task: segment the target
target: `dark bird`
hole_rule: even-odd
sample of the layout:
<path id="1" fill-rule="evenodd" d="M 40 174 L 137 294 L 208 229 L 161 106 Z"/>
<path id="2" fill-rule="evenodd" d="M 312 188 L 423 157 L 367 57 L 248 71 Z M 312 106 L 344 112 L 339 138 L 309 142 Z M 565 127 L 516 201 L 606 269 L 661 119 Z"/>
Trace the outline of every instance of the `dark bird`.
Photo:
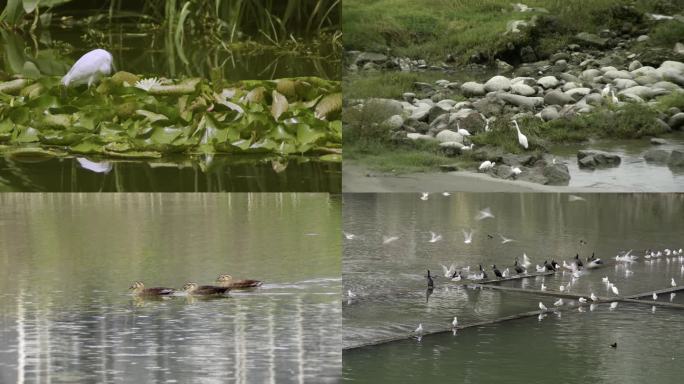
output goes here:
<path id="1" fill-rule="evenodd" d="M 430 290 L 434 288 L 434 282 L 432 276 L 431 278 L 430 270 L 427 270 L 427 285 Z"/>
<path id="2" fill-rule="evenodd" d="M 491 234 L 487 234 L 487 236 L 489 239 L 493 239 L 493 236 Z"/>
<path id="3" fill-rule="evenodd" d="M 503 276 L 499 269 L 497 269 L 496 265 L 492 265 L 492 268 L 496 277 L 499 278 L 503 278 Z"/>
<path id="4" fill-rule="evenodd" d="M 167 296 L 173 294 L 176 290 L 172 288 L 157 287 L 149 288 L 145 288 L 143 283 L 139 281 L 135 281 L 129 289 L 132 290 L 133 294 L 140 296 Z"/>
<path id="5" fill-rule="evenodd" d="M 555 271 L 555 269 L 553 265 L 548 263 L 549 262 L 545 260 L 543 265 L 544 265 L 547 271 Z"/>
<path id="6" fill-rule="evenodd" d="M 615 342 L 609 346 L 613 347 L 611 348 L 617 348 L 617 342 Z"/>
<path id="7" fill-rule="evenodd" d="M 188 282 L 183 286 L 183 290 L 187 293 L 191 295 L 202 296 L 223 295 L 231 289 L 230 287 L 223 287 L 207 285 L 200 286 L 197 284 L 192 282 Z"/>
<path id="8" fill-rule="evenodd" d="M 554 271 L 555 271 L 559 268 L 559 264 L 552 259 L 551 264 L 553 267 Z"/>
<path id="9" fill-rule="evenodd" d="M 220 274 L 217 279 L 219 286 L 224 287 L 228 287 L 232 289 L 244 289 L 255 288 L 260 286 L 264 283 L 262 281 L 250 279 L 234 280 L 231 275 L 225 274 Z"/>
<path id="10" fill-rule="evenodd" d="M 579 268 L 583 267 L 583 264 L 577 253 L 575 257 L 577 267 Z"/>
<path id="11" fill-rule="evenodd" d="M 482 275 L 482 278 L 483 280 L 488 278 L 488 276 L 484 270 L 483 269 L 480 263 L 479 268 Z"/>
<path id="12" fill-rule="evenodd" d="M 521 273 L 525 272 L 525 269 L 518 264 L 518 260 L 516 259 L 514 264 L 514 268 L 517 274 L 521 274 Z"/>

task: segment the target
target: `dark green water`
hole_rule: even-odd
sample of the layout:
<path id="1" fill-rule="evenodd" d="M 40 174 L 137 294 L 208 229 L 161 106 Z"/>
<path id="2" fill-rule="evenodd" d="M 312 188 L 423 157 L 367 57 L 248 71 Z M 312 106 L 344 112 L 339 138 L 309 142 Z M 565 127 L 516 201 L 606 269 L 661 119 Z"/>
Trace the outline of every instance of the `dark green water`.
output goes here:
<path id="1" fill-rule="evenodd" d="M 341 370 L 340 333 L 340 200 L 325 194 L 6 194 L 0 195 L 0 383 L 115 383 L 203 382 L 210 383 L 338 382 Z M 126 290 L 135 279 L 149 286 L 181 287 L 187 280 L 210 284 L 219 273 L 229 273 L 236 277 L 261 279 L 266 283 L 253 292 L 231 292 L 229 297 L 213 300 L 195 300 L 182 296 L 159 301 L 133 299 Z"/>
<path id="2" fill-rule="evenodd" d="M 426 332 L 446 329 L 455 315 L 463 325 L 536 310 L 540 300 L 552 309 L 555 297 L 472 289 L 437 277 L 434 290 L 426 301 L 426 268 L 442 277 L 440 264 L 476 267 L 481 263 L 493 277 L 490 265 L 495 264 L 501 269 L 512 268 L 514 258 L 526 253 L 534 265 L 550 259 L 570 261 L 577 252 L 584 258 L 594 252 L 606 261 L 606 267 L 586 272 L 574 282 L 570 292 L 588 297 L 592 292 L 601 297 L 615 297 L 601 280 L 607 276 L 623 296 L 669 287 L 672 277 L 680 284 L 684 279 L 684 257 L 662 257 L 653 262 L 617 263 L 613 258 L 620 251 L 631 250 L 640 257 L 645 249 L 683 248 L 681 235 L 684 231 L 684 197 L 680 194 L 586 194 L 583 201 L 570 202 L 566 194 L 522 194 L 433 194 L 424 202 L 418 194 L 345 194 L 343 228 L 358 237 L 344 241 L 343 271 L 344 291 L 352 290 L 358 297 L 343 302 L 343 347 L 350 348 L 379 339 L 410 336 L 420 322 Z M 448 378 L 456 382 L 509 382 L 518 383 L 567 382 L 676 383 L 684 372 L 680 359 L 684 358 L 684 348 L 676 340 L 682 332 L 682 310 L 658 308 L 653 313 L 651 306 L 620 304 L 612 311 L 609 304 L 585 305 L 580 313 L 577 301 L 565 301 L 560 318 L 551 314 L 541 320 L 535 317 L 462 330 L 455 336 L 449 333 L 365 348 L 348 350 L 343 353 L 343 379 L 360 382 L 414 382 Z M 561 271 L 552 276 L 502 283 L 511 287 L 539 290 L 542 284 L 555 292 L 573 280 L 571 273 Z M 475 216 L 488 206 L 496 218 L 477 221 Z M 475 230 L 471 245 L 464 244 L 463 228 Z M 664 294 L 659 300 L 681 303 L 682 292 L 673 297 Z M 431 231 L 442 235 L 442 240 L 430 244 Z M 399 239 L 383 245 L 383 236 L 395 236 Z M 517 240 L 502 244 L 499 234 Z M 617 351 L 608 346 L 618 341 Z"/>

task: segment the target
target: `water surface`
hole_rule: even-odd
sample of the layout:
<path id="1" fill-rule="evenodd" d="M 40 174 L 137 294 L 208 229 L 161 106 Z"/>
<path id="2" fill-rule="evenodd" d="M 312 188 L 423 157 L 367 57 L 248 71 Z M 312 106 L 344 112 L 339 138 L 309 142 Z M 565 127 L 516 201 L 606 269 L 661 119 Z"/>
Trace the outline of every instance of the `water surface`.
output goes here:
<path id="1" fill-rule="evenodd" d="M 203 383 L 288 382 L 337 382 L 341 368 L 340 335 L 340 201 L 323 194 L 3 194 L 0 201 L 0 383 L 52 382 L 57 383 L 140 383 L 189 382 L 200 378 Z M 229 297 L 209 300 L 180 296 L 162 300 L 142 300 L 131 297 L 127 290 L 133 280 L 141 280 L 148 286 L 180 287 L 186 282 L 211 283 L 219 273 L 229 273 L 238 278 L 257 278 L 266 283 L 255 291 L 229 293 Z"/>

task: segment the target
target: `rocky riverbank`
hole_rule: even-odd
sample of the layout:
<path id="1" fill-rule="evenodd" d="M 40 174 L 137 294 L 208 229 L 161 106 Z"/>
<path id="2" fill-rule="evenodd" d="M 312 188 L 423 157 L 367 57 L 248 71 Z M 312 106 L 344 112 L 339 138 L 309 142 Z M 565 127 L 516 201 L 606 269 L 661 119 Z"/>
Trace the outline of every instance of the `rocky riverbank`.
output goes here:
<path id="1" fill-rule="evenodd" d="M 626 25 L 620 30 L 606 30 L 598 34 L 583 32 L 576 35 L 573 43 L 544 60 L 538 60 L 532 49 L 520 48 L 516 66 L 497 59 L 494 70 L 498 74 L 489 78 L 458 82 L 444 79 L 433 82 L 417 82 L 398 99 L 345 100 L 346 107 L 355 110 L 372 109 L 379 126 L 396 142 L 425 141 L 434 142 L 445 155 L 470 163 L 473 170 L 481 162 L 488 161 L 495 164 L 483 171 L 497 178 L 525 180 L 547 185 L 567 185 L 570 175 L 567 166 L 547 160 L 547 148 L 553 140 L 544 136 L 550 129 L 570 131 L 579 130 L 577 121 L 587 116 L 599 115 L 605 120 L 619 124 L 619 117 L 629 113 L 635 114 L 644 119 L 629 134 L 630 138 L 663 134 L 684 129 L 684 45 L 678 43 L 671 49 L 644 47 L 649 38 L 649 28 Z M 349 71 L 443 71 L 447 74 L 460 71 L 453 58 L 448 56 L 444 63 L 430 64 L 423 60 L 396 58 L 383 54 L 363 52 L 348 52 Z M 599 151 L 580 151 L 577 155 L 579 167 L 589 169 L 620 166 L 620 156 Z M 677 167 L 684 166 L 684 151 L 653 148 L 642 155 L 647 162 Z M 527 148 L 518 147 L 514 120 L 519 122 L 521 131 L 529 141 Z M 652 26 L 664 19 L 684 21 L 682 16 L 649 15 Z M 460 66 L 462 72 L 480 67 L 472 57 L 469 64 Z M 663 97 L 674 99 L 674 106 L 664 106 Z M 656 137 L 652 142 L 654 146 L 663 142 Z M 649 114 L 640 114 L 642 109 Z"/>

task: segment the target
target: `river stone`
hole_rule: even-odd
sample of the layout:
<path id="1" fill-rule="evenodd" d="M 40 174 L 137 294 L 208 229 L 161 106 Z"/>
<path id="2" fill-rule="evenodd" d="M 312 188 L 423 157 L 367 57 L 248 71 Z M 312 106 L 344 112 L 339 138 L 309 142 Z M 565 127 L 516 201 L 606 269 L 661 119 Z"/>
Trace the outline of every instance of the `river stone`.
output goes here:
<path id="1" fill-rule="evenodd" d="M 448 142 L 452 142 L 463 143 L 463 136 L 460 134 L 456 132 L 446 129 L 447 130 L 443 130 L 437 134 L 435 138 L 439 141 L 443 143 Z"/>
<path id="2" fill-rule="evenodd" d="M 557 109 L 551 106 L 549 106 L 544 108 L 541 112 L 540 116 L 541 116 L 542 120 L 547 121 L 555 120 L 560 118 L 560 115 Z"/>
<path id="3" fill-rule="evenodd" d="M 627 71 L 621 70 L 623 71 L 615 70 L 611 70 L 606 72 L 605 72 L 603 76 L 604 78 L 609 80 L 620 79 L 633 79 L 634 75 L 631 73 Z"/>
<path id="4" fill-rule="evenodd" d="M 580 44 L 588 46 L 593 46 L 601 48 L 607 47 L 608 43 L 608 39 L 599 37 L 597 35 L 585 32 L 581 32 L 574 36 L 579 42 Z"/>
<path id="5" fill-rule="evenodd" d="M 450 141 L 446 141 L 448 142 L 443 142 L 439 144 L 440 148 L 445 155 L 449 157 L 457 156 L 461 153 L 461 149 L 465 146 L 462 143 Z"/>
<path id="6" fill-rule="evenodd" d="M 544 103 L 548 105 L 558 105 L 562 106 L 574 102 L 574 99 L 570 96 L 558 90 L 554 90 L 544 95 Z"/>
<path id="7" fill-rule="evenodd" d="M 537 85 L 537 81 L 535 78 L 531 77 L 516 77 L 511 80 L 511 84 L 519 84 L 521 83 L 526 85 L 532 87 Z"/>
<path id="8" fill-rule="evenodd" d="M 415 140 L 420 140 L 433 141 L 436 139 L 435 138 L 429 135 L 422 134 L 418 133 L 409 133 L 406 135 L 408 139 Z"/>
<path id="9" fill-rule="evenodd" d="M 631 95 L 636 96 L 642 99 L 649 99 L 658 96 L 664 95 L 669 93 L 669 91 L 662 89 L 655 89 L 650 87 L 644 86 L 639 85 L 625 89 L 619 92 L 618 91 L 618 95 L 623 95 L 631 98 L 630 94 Z"/>
<path id="10" fill-rule="evenodd" d="M 486 93 L 485 86 L 482 84 L 474 82 L 466 82 L 461 86 L 461 90 L 464 95 L 468 97 L 477 96 L 484 96 Z"/>
<path id="11" fill-rule="evenodd" d="M 594 150 L 581 150 L 577 152 L 578 163 L 581 168 L 588 168 L 593 169 L 599 167 L 612 167 L 617 166 L 621 163 L 621 158 L 617 155 L 610 153 L 602 151 Z"/>
<path id="12" fill-rule="evenodd" d="M 537 106 L 544 104 L 544 99 L 541 97 L 529 97 L 507 93 L 500 93 L 496 95 L 502 100 L 508 103 L 519 107 L 524 109 L 533 110 Z"/>
<path id="13" fill-rule="evenodd" d="M 435 106 L 431 107 L 428 113 L 428 122 L 433 122 L 436 118 L 449 112 L 449 111 L 444 109 L 437 105 L 433 105 Z"/>
<path id="14" fill-rule="evenodd" d="M 670 152 L 660 149 L 651 149 L 643 154 L 644 159 L 648 162 L 655 163 L 664 164 L 668 162 L 670 156 Z"/>
<path id="15" fill-rule="evenodd" d="M 616 79 L 612 82 L 618 90 L 621 90 L 633 87 L 639 85 L 636 81 L 628 79 Z"/>
<path id="16" fill-rule="evenodd" d="M 676 84 L 680 86 L 684 86 L 684 76 L 680 75 L 671 70 L 670 70 L 662 72 L 662 76 L 663 80 L 665 80 Z"/>
<path id="17" fill-rule="evenodd" d="M 414 110 L 409 118 L 411 120 L 427 122 L 428 120 L 429 113 L 431 108 L 429 105 L 420 105 L 422 106 L 418 107 Z"/>
<path id="18" fill-rule="evenodd" d="M 536 82 L 541 86 L 546 89 L 558 87 L 559 81 L 555 76 L 546 76 L 541 78 Z"/>
<path id="19" fill-rule="evenodd" d="M 660 65 L 659 69 L 672 69 L 681 74 L 684 74 L 684 63 L 676 61 L 668 60 L 669 61 L 665 61 Z"/>
<path id="20" fill-rule="evenodd" d="M 511 167 L 507 165 L 503 164 L 499 165 L 497 165 L 494 169 L 493 176 L 497 178 L 505 179 L 509 179 L 513 178 L 514 174 Z"/>
<path id="21" fill-rule="evenodd" d="M 355 64 L 361 66 L 369 62 L 376 64 L 380 64 L 384 63 L 389 59 L 386 55 L 378 53 L 367 52 L 363 52 L 356 57 Z"/>
<path id="22" fill-rule="evenodd" d="M 565 92 L 566 91 L 576 88 L 578 88 L 581 86 L 574 82 L 567 82 L 561 86 L 561 90 Z"/>
<path id="23" fill-rule="evenodd" d="M 671 92 L 677 92 L 682 91 L 682 88 L 678 85 L 668 81 L 659 81 L 653 84 L 652 83 L 652 88 L 656 89 L 657 88 L 663 89 L 667 90 Z"/>
<path id="24" fill-rule="evenodd" d="M 656 145 L 663 145 L 667 144 L 667 141 L 665 139 L 657 138 L 651 138 L 650 141 L 651 144 Z"/>
<path id="25" fill-rule="evenodd" d="M 396 100 L 390 99 L 376 98 L 372 98 L 367 101 L 364 108 L 368 110 L 372 110 L 377 116 L 380 119 L 386 119 L 394 115 L 400 115 L 403 111 L 403 107 L 402 103 Z"/>
<path id="26" fill-rule="evenodd" d="M 677 54 L 684 56 L 684 44 L 680 42 L 677 42 L 674 47 L 674 52 Z"/>
<path id="27" fill-rule="evenodd" d="M 404 122 L 403 118 L 399 115 L 393 115 L 384 121 L 383 123 L 388 129 L 392 131 L 400 129 L 402 127 Z"/>
<path id="28" fill-rule="evenodd" d="M 644 42 L 650 40 L 650 37 L 647 35 L 641 35 L 636 38 L 637 43 L 638 42 Z"/>
<path id="29" fill-rule="evenodd" d="M 563 164 L 549 164 L 544 167 L 542 171 L 543 176 L 547 179 L 546 185 L 568 185 L 571 177 L 567 166 Z"/>
<path id="30" fill-rule="evenodd" d="M 511 87 L 510 80 L 504 76 L 494 76 L 485 83 L 484 87 L 487 92 L 504 91 L 508 91 Z"/>
<path id="31" fill-rule="evenodd" d="M 668 124 L 672 129 L 682 129 L 684 126 L 684 112 L 679 112 L 681 113 L 677 113 L 670 117 Z"/>
<path id="32" fill-rule="evenodd" d="M 580 100 L 581 99 L 590 93 L 591 93 L 591 89 L 587 88 L 574 88 L 564 93 L 574 99 L 576 101 Z"/>
<path id="33" fill-rule="evenodd" d="M 416 94 L 411 92 L 405 92 L 407 93 L 403 93 L 402 98 L 406 101 L 410 103 L 414 101 L 416 97 Z"/>
<path id="34" fill-rule="evenodd" d="M 478 112 L 472 110 L 463 116 L 453 120 L 453 124 L 449 125 L 453 129 L 457 129 L 457 127 L 464 129 L 473 134 L 484 131 L 485 122 Z M 458 121 L 458 126 L 456 125 L 456 121 Z"/>
<path id="35" fill-rule="evenodd" d="M 503 109 L 505 102 L 496 97 L 492 95 L 492 96 L 480 99 L 473 102 L 473 107 L 479 112 L 487 116 L 500 115 Z"/>
<path id="36" fill-rule="evenodd" d="M 531 96 L 535 94 L 536 94 L 536 92 L 532 87 L 527 85 L 522 82 L 521 82 L 511 85 L 511 91 L 516 94 L 524 96 Z"/>
<path id="37" fill-rule="evenodd" d="M 588 70 L 584 70 L 580 76 L 580 79 L 587 82 L 593 82 L 595 78 L 596 78 L 602 75 L 601 71 L 597 69 L 586 69 Z"/>
<path id="38" fill-rule="evenodd" d="M 635 60 L 630 63 L 628 69 L 630 70 L 628 71 L 633 71 L 642 67 L 642 64 L 637 60 Z"/>
<path id="39" fill-rule="evenodd" d="M 668 162 L 668 166 L 675 167 L 684 167 L 684 151 L 677 150 L 673 150 L 670 155 L 669 161 Z"/>
<path id="40" fill-rule="evenodd" d="M 648 85 L 653 84 L 659 81 L 661 77 L 657 76 L 649 75 L 642 75 L 638 76 L 633 80 L 640 85 Z"/>

